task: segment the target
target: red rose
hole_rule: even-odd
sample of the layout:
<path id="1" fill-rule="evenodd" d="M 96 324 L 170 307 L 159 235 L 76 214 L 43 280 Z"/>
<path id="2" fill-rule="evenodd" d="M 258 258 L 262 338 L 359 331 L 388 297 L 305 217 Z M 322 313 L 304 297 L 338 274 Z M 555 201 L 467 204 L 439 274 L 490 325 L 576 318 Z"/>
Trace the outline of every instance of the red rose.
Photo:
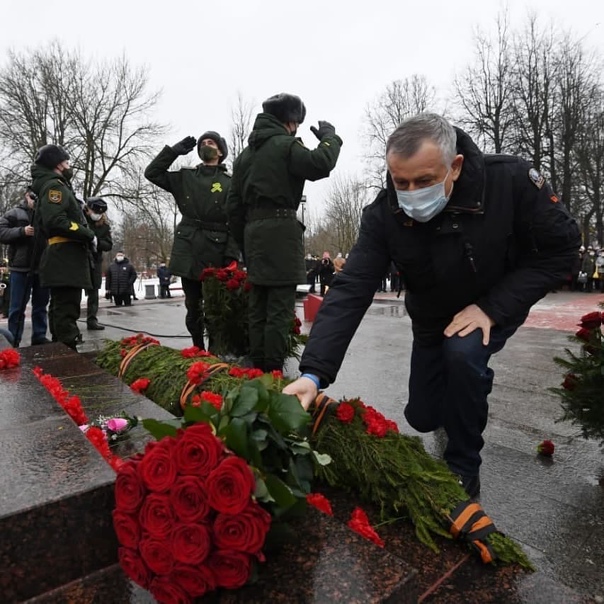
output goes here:
<path id="1" fill-rule="evenodd" d="M 113 525 L 118 540 L 120 544 L 127 548 L 136 550 L 140 539 L 140 525 L 136 516 L 122 512 L 117 509 L 113 511 Z"/>
<path id="2" fill-rule="evenodd" d="M 555 450 L 555 444 L 550 440 L 544 440 L 538 445 L 537 450 L 540 455 L 548 457 L 552 456 Z"/>
<path id="3" fill-rule="evenodd" d="M 174 558 L 170 547 L 167 542 L 151 537 L 143 537 L 139 545 L 139 549 L 142 559 L 150 570 L 157 575 L 164 575 L 170 573 L 174 565 Z"/>
<path id="4" fill-rule="evenodd" d="M 162 577 L 155 577 L 152 581 L 149 587 L 149 590 L 159 604 L 191 604 L 193 601 L 192 597 L 179 585 L 173 582 L 171 579 Z"/>
<path id="5" fill-rule="evenodd" d="M 590 342 L 591 338 L 591 330 L 581 327 L 576 333 L 575 335 L 577 338 L 586 342 Z"/>
<path id="6" fill-rule="evenodd" d="M 319 493 L 311 493 L 306 495 L 306 500 L 308 504 L 314 507 L 320 511 L 328 515 L 333 516 L 333 512 L 331 504 L 327 498 L 323 495 Z"/>
<path id="7" fill-rule="evenodd" d="M 125 512 L 135 513 L 141 505 L 145 490 L 137 471 L 138 462 L 134 461 L 127 461 L 120 469 L 117 475 L 115 486 L 115 491 L 116 509 Z"/>
<path id="8" fill-rule="evenodd" d="M 210 506 L 219 512 L 230 514 L 237 514 L 245 509 L 255 488 L 255 479 L 252 471 L 244 460 L 235 456 L 231 456 L 222 461 L 219 466 L 210 473 L 206 482 L 207 493 Z"/>
<path id="9" fill-rule="evenodd" d="M 209 425 L 204 423 L 200 423 L 187 428 L 177 441 L 175 449 L 175 455 L 180 475 L 192 475 L 204 478 L 216 467 L 224 452 L 224 447 L 222 443 L 213 433 Z"/>
<path id="10" fill-rule="evenodd" d="M 594 311 L 582 316 L 580 320 L 579 326 L 589 330 L 597 328 L 602 324 L 602 314 L 598 311 Z"/>
<path id="11" fill-rule="evenodd" d="M 572 373 L 567 373 L 561 386 L 567 390 L 574 390 L 576 387 L 578 383 L 578 379 L 576 375 Z"/>
<path id="12" fill-rule="evenodd" d="M 251 502 L 240 514 L 233 515 L 229 514 L 218 514 L 213 526 L 214 541 L 217 548 L 221 549 L 247 552 L 251 554 L 257 554 L 262 549 L 266 536 L 271 524 L 271 515 L 255 502 Z"/>
<path id="13" fill-rule="evenodd" d="M 215 578 L 208 568 L 204 565 L 194 567 L 184 564 L 176 564 L 170 576 L 171 583 L 179 585 L 185 591 L 193 597 L 200 597 L 216 588 Z"/>
<path id="14" fill-rule="evenodd" d="M 229 589 L 235 589 L 241 587 L 249 580 L 250 572 L 251 559 L 250 555 L 245 553 L 226 550 L 216 550 L 210 557 L 208 561 L 208 565 L 216 580 L 217 586 Z"/>
<path id="15" fill-rule="evenodd" d="M 159 441 L 155 446 L 146 448 L 145 454 L 138 467 L 139 475 L 143 483 L 150 491 L 161 492 L 168 490 L 175 481 L 177 473 L 177 469 L 174 458 L 174 439 L 167 437 Z"/>
<path id="16" fill-rule="evenodd" d="M 168 494 L 158 494 L 154 493 L 147 496 L 139 512 L 139 520 L 142 527 L 145 530 L 153 537 L 160 539 L 167 539 L 175 520 L 173 511 Z"/>
<path id="17" fill-rule="evenodd" d="M 118 551 L 118 559 L 121 567 L 125 574 L 136 583 L 146 589 L 148 588 L 151 578 L 151 574 L 137 551 L 124 547 L 120 547 Z"/>
<path id="18" fill-rule="evenodd" d="M 170 502 L 176 517 L 180 520 L 185 523 L 195 522 L 204 519 L 210 511 L 205 490 L 205 486 L 201 480 L 194 476 L 180 476 L 171 489 L 170 494 Z"/>
<path id="19" fill-rule="evenodd" d="M 340 403 L 337 407 L 336 416 L 339 421 L 343 423 L 349 423 L 353 421 L 355 415 L 355 411 L 353 407 L 347 403 Z"/>
<path id="20" fill-rule="evenodd" d="M 239 285 L 239 281 L 233 278 L 232 278 L 226 281 L 226 288 L 231 291 L 234 291 L 238 289 L 240 284 Z"/>
<path id="21" fill-rule="evenodd" d="M 195 565 L 199 564 L 205 560 L 209 554 L 211 549 L 211 538 L 209 528 L 203 524 L 187 523 L 189 524 L 179 523 L 174 527 L 171 537 L 171 544 L 172 554 L 175 560 L 187 564 Z"/>
<path id="22" fill-rule="evenodd" d="M 215 274 L 216 279 L 223 282 L 228 280 L 229 276 L 228 272 L 224 269 L 218 269 Z"/>

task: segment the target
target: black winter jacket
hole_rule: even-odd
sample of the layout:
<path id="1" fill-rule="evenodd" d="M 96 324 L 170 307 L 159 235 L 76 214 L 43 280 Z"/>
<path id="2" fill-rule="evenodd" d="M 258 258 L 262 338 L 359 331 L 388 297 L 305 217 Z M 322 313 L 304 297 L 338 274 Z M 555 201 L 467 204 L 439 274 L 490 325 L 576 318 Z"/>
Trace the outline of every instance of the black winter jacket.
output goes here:
<path id="1" fill-rule="evenodd" d="M 577 224 L 543 178 L 525 161 L 517 157 L 500 155 L 483 155 L 467 134 L 458 129 L 458 152 L 464 155 L 463 169 L 445 210 L 427 223 L 416 222 L 399 209 L 392 181 L 363 212 L 359 237 L 342 272 L 335 278 L 318 314 L 300 364 L 301 371 L 319 375 L 324 386 L 334 381 L 348 346 L 392 260 L 400 272 L 406 290 L 405 303 L 410 317 L 415 341 L 425 345 L 438 344 L 444 337 L 443 332 L 455 314 L 474 302 L 499 326 L 521 325 L 532 305 L 568 278 L 580 245 L 580 236 Z"/>
<path id="2" fill-rule="evenodd" d="M 32 268 L 37 271 L 41 254 L 46 244 L 46 239 L 40 234 L 33 236 L 25 236 L 25 227 L 33 224 L 33 210 L 29 209 L 25 201 L 11 209 L 0 218 L 0 243 L 8 245 L 8 260 L 10 269 L 17 272 L 27 272 Z M 36 257 L 32 266 L 32 254 L 35 248 Z"/>
<path id="3" fill-rule="evenodd" d="M 106 276 L 105 287 L 105 291 L 110 291 L 113 296 L 131 294 L 133 285 L 136 281 L 137 275 L 136 271 L 132 265 L 126 260 L 119 263 L 115 261 L 109 265 Z"/>

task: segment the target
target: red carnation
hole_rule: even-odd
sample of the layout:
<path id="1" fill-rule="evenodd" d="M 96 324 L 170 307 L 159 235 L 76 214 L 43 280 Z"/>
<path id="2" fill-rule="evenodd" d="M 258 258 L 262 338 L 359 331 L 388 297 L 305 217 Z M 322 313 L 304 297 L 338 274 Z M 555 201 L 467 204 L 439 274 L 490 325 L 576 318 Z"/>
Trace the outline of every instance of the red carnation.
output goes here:
<path id="1" fill-rule="evenodd" d="M 151 536 L 162 540 L 166 540 L 171 531 L 175 519 L 172 506 L 168 495 L 155 493 L 147 496 L 139 512 L 139 520 L 142 527 Z"/>
<path id="2" fill-rule="evenodd" d="M 19 366 L 20 362 L 20 355 L 18 351 L 12 348 L 7 348 L 7 349 L 0 351 L 0 370 L 9 369 Z"/>
<path id="3" fill-rule="evenodd" d="M 192 364 L 187 371 L 186 375 L 189 381 L 195 384 L 200 384 L 204 378 L 206 371 L 212 366 L 208 363 L 199 361 Z"/>
<path id="4" fill-rule="evenodd" d="M 593 311 L 582 316 L 580 320 L 579 326 L 589 330 L 597 328 L 602 325 L 602 314 L 597 311 Z"/>
<path id="5" fill-rule="evenodd" d="M 118 557 L 120 565 L 125 574 L 136 583 L 146 589 L 149 585 L 151 577 L 151 574 L 137 551 L 124 547 L 120 547 L 118 551 Z"/>
<path id="6" fill-rule="evenodd" d="M 140 378 L 135 380 L 135 381 L 131 383 L 130 388 L 135 392 L 139 393 L 143 393 L 148 387 L 150 383 L 150 379 L 146 378 Z"/>
<path id="7" fill-rule="evenodd" d="M 252 554 L 258 554 L 263 547 L 266 536 L 271 524 L 271 515 L 255 502 L 250 502 L 247 508 L 238 514 L 218 514 L 213 526 L 214 541 L 217 548 L 228 550 L 242 551 Z"/>
<path id="8" fill-rule="evenodd" d="M 210 557 L 208 561 L 208 565 L 217 581 L 217 586 L 229 589 L 235 589 L 241 587 L 248 581 L 250 574 L 251 559 L 250 555 L 245 553 L 226 550 L 216 550 Z"/>
<path id="9" fill-rule="evenodd" d="M 323 494 L 317 493 L 311 493 L 306 495 L 306 500 L 309 505 L 311 505 L 320 511 L 328 515 L 333 516 L 333 512 L 331 504 L 327 498 Z"/>
<path id="10" fill-rule="evenodd" d="M 133 513 L 137 511 L 141 504 L 145 490 L 138 474 L 137 468 L 138 462 L 132 460 L 125 463 L 123 467 L 118 472 L 115 485 L 115 492 L 116 508 L 121 511 L 129 513 Z"/>
<path id="11" fill-rule="evenodd" d="M 541 455 L 546 457 L 550 457 L 554 454 L 555 448 L 554 443 L 550 440 L 543 440 L 537 447 L 537 452 Z"/>
<path id="12" fill-rule="evenodd" d="M 206 482 L 208 498 L 211 507 L 217 511 L 228 514 L 238 514 L 248 505 L 255 488 L 255 480 L 253 472 L 244 460 L 233 455 L 223 460 L 218 467 L 211 472 Z"/>
<path id="13" fill-rule="evenodd" d="M 185 564 L 177 563 L 170 575 L 170 582 L 179 586 L 186 592 L 194 598 L 203 596 L 206 592 L 213 591 L 216 587 L 215 579 L 210 570 L 204 565 L 195 567 Z"/>
<path id="14" fill-rule="evenodd" d="M 339 421 L 343 423 L 351 423 L 353 420 L 355 415 L 355 411 L 352 405 L 342 402 L 337 407 L 336 416 Z"/>
<path id="15" fill-rule="evenodd" d="M 384 541 L 379 536 L 370 524 L 369 520 L 366 513 L 361 508 L 357 507 L 353 511 L 350 519 L 347 524 L 347 526 L 365 538 L 373 542 L 380 547 L 384 547 Z"/>
<path id="16" fill-rule="evenodd" d="M 167 491 L 172 485 L 176 478 L 177 470 L 174 458 L 174 446 L 175 442 L 173 438 L 167 437 L 156 443 L 151 447 L 146 447 L 145 454 L 138 467 L 138 471 L 144 485 L 150 490 L 156 492 L 160 492 Z"/>
<path id="17" fill-rule="evenodd" d="M 208 514 L 210 510 L 203 482 L 196 476 L 180 476 L 170 490 L 170 502 L 176 516 L 180 520 L 185 523 L 196 522 L 205 518 Z"/>
<path id="18" fill-rule="evenodd" d="M 171 547 L 172 552 L 170 558 L 186 564 L 197 565 L 204 561 L 209 555 L 211 548 L 211 537 L 209 528 L 205 524 L 191 523 L 180 523 L 174 526 L 171 536 Z"/>
<path id="19" fill-rule="evenodd" d="M 137 549 L 140 538 L 140 525 L 136 516 L 122 512 L 117 509 L 113 511 L 113 525 L 118 540 L 120 544 L 127 548 L 135 550 Z"/>
<path id="20" fill-rule="evenodd" d="M 180 475 L 192 475 L 204 478 L 216 467 L 224 452 L 224 447 L 222 443 L 213 433 L 209 425 L 204 423 L 200 423 L 187 428 L 177 441 L 175 449 L 175 455 Z"/>
<path id="21" fill-rule="evenodd" d="M 219 411 L 220 411 L 223 403 L 223 399 L 222 395 L 207 391 L 203 391 L 199 396 L 199 402 L 204 401 L 209 403 Z"/>

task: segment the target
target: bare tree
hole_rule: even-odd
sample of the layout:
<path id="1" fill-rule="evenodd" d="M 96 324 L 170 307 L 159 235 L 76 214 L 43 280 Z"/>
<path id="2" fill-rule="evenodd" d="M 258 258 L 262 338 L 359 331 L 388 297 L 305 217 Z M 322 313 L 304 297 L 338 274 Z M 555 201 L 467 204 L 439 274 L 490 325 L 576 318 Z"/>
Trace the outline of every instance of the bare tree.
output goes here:
<path id="1" fill-rule="evenodd" d="M 247 140 L 252 128 L 252 121 L 254 113 L 255 102 L 245 100 L 240 92 L 238 92 L 236 105 L 231 110 L 232 124 L 229 136 L 229 153 L 232 162 L 236 158 L 247 145 Z"/>
<path id="2" fill-rule="evenodd" d="M 85 197 L 99 194 L 108 188 L 115 188 L 131 164 L 148 152 L 150 142 L 162 132 L 162 128 L 148 117 L 158 99 L 158 94 L 147 92 L 148 82 L 145 70 L 132 68 L 124 57 L 112 62 L 95 63 L 85 60 L 76 52 L 68 52 L 56 41 L 45 47 L 20 53 L 11 52 L 6 67 L 0 71 L 0 142 L 4 148 L 3 168 L 22 174 L 24 178 L 37 148 L 44 144 L 53 143 L 64 146 L 70 153 L 77 180 Z"/>
<path id="3" fill-rule="evenodd" d="M 468 66 L 461 77 L 456 77 L 454 83 L 458 104 L 462 110 L 459 122 L 482 143 L 486 150 L 501 153 L 509 148 L 509 136 L 514 117 L 512 111 L 512 74 L 513 60 L 507 11 L 503 11 L 497 16 L 494 40 L 478 29 L 474 35 L 475 59 L 472 65 Z"/>
<path id="4" fill-rule="evenodd" d="M 363 137 L 367 144 L 369 151 L 366 159 L 369 171 L 368 185 L 375 188 L 382 188 L 385 184 L 385 150 L 388 137 L 400 124 L 404 119 L 412 115 L 430 110 L 435 103 L 436 95 L 434 87 L 421 75 L 414 75 L 404 80 L 396 80 L 387 85 L 385 90 L 371 103 L 366 107 L 362 131 Z"/>

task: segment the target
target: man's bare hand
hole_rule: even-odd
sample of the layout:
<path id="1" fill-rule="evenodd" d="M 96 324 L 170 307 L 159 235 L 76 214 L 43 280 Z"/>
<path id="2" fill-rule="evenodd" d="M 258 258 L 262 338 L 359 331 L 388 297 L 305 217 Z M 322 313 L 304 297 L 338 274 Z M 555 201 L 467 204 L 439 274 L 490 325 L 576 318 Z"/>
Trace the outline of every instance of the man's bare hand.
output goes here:
<path id="1" fill-rule="evenodd" d="M 283 394 L 296 395 L 305 411 L 307 410 L 318 395 L 318 390 L 315 383 L 310 379 L 305 377 L 301 377 L 288 385 L 283 390 Z"/>
<path id="2" fill-rule="evenodd" d="M 491 327 L 496 323 L 475 304 L 471 304 L 455 315 L 452 321 L 443 332 L 445 336 L 450 337 L 456 334 L 463 337 L 471 333 L 477 329 L 481 329 L 483 334 L 483 345 L 488 345 L 490 338 L 490 333 Z"/>
<path id="3" fill-rule="evenodd" d="M 33 236 L 34 234 L 34 227 L 30 225 L 28 225 L 24 227 L 24 232 L 26 236 Z"/>

